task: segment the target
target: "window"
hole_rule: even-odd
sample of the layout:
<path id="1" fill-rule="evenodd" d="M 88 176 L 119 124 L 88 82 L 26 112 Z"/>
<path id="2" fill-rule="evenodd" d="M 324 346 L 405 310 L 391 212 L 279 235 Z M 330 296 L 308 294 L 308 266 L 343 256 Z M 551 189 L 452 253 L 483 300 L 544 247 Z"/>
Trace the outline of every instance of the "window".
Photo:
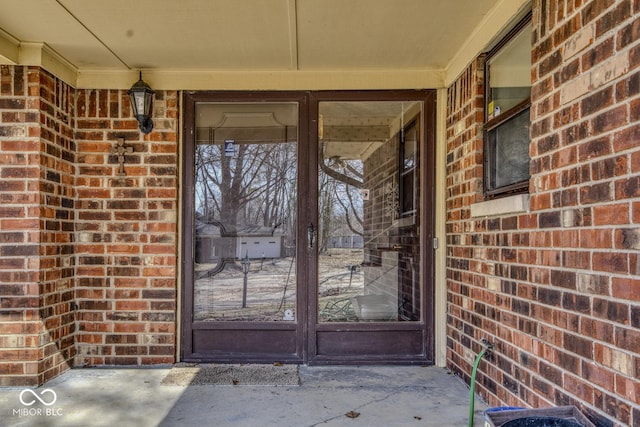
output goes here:
<path id="1" fill-rule="evenodd" d="M 415 121 L 410 124 L 401 132 L 400 153 L 400 202 L 401 216 L 406 216 L 411 214 L 415 214 L 416 206 L 416 178 L 415 173 L 417 161 L 418 133 Z"/>
<path id="2" fill-rule="evenodd" d="M 485 195 L 490 198 L 528 191 L 529 169 L 530 120 L 531 90 L 531 16 L 530 14 L 487 54 L 485 69 L 485 105 L 484 150 L 485 168 L 484 173 Z"/>

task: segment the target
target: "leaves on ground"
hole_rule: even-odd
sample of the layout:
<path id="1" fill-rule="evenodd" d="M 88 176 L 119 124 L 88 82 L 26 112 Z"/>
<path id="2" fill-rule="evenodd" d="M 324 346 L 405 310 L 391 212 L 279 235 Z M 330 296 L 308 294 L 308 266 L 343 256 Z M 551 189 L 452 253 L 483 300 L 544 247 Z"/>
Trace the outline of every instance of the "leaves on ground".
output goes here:
<path id="1" fill-rule="evenodd" d="M 350 411 L 345 414 L 345 415 L 350 418 L 357 418 L 360 414 L 359 412 L 351 411 Z"/>

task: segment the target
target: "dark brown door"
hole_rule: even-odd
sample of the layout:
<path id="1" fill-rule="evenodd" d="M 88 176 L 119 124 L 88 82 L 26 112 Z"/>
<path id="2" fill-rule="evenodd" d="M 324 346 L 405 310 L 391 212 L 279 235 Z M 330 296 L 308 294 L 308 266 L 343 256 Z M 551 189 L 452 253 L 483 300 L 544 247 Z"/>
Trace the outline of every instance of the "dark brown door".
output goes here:
<path id="1" fill-rule="evenodd" d="M 434 98 L 431 92 L 405 91 L 400 92 L 244 93 L 198 93 L 185 95 L 185 119 L 183 159 L 183 282 L 182 361 L 322 363 L 424 363 L 432 361 L 432 230 L 433 120 Z"/>
<path id="2" fill-rule="evenodd" d="M 424 363 L 432 361 L 432 278 L 432 195 L 433 153 L 432 137 L 425 137 L 425 128 L 433 135 L 433 93 L 405 91 L 401 92 L 343 92 L 314 94 L 311 114 L 317 117 L 318 170 L 316 187 L 318 239 L 312 275 L 315 286 L 310 292 L 313 303 L 309 311 L 309 362 L 314 363 Z"/>
<path id="3" fill-rule="evenodd" d="M 210 361 L 300 362 L 304 360 L 304 321 L 306 314 L 305 284 L 307 251 L 304 241 L 306 231 L 301 220 L 299 190 L 308 177 L 304 163 L 307 115 L 307 94 L 283 93 L 257 94 L 199 93 L 185 96 L 184 195 L 184 249 L 183 254 L 184 300 L 182 360 L 191 361 Z"/>

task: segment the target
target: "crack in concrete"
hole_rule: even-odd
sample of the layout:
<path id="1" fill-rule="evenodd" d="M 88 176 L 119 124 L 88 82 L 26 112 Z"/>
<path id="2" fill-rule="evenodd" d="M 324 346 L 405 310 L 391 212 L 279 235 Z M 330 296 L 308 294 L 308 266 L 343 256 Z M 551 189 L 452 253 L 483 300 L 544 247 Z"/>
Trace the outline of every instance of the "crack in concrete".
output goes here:
<path id="1" fill-rule="evenodd" d="M 376 399 L 366 402 L 359 406 L 349 410 L 352 411 L 361 412 L 363 407 L 364 408 L 370 405 L 382 402 L 386 400 L 396 393 L 390 393 L 380 398 Z M 308 426 L 309 427 L 315 427 L 328 422 L 345 417 L 348 411 L 342 414 L 331 417 L 326 419 L 322 421 Z"/>

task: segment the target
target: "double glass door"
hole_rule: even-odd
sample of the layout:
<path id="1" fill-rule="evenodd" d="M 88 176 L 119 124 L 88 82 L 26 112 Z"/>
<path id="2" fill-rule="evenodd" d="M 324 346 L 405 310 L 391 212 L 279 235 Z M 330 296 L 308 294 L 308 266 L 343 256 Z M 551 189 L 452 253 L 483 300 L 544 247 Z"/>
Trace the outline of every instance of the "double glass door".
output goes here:
<path id="1" fill-rule="evenodd" d="M 198 93 L 185 96 L 183 223 L 183 284 L 182 359 L 188 361 L 316 363 L 428 362 L 432 359 L 431 340 L 431 251 L 425 243 L 431 230 L 430 193 L 424 167 L 430 164 L 424 129 L 431 124 L 425 105 L 432 94 L 423 92 L 379 93 Z"/>

